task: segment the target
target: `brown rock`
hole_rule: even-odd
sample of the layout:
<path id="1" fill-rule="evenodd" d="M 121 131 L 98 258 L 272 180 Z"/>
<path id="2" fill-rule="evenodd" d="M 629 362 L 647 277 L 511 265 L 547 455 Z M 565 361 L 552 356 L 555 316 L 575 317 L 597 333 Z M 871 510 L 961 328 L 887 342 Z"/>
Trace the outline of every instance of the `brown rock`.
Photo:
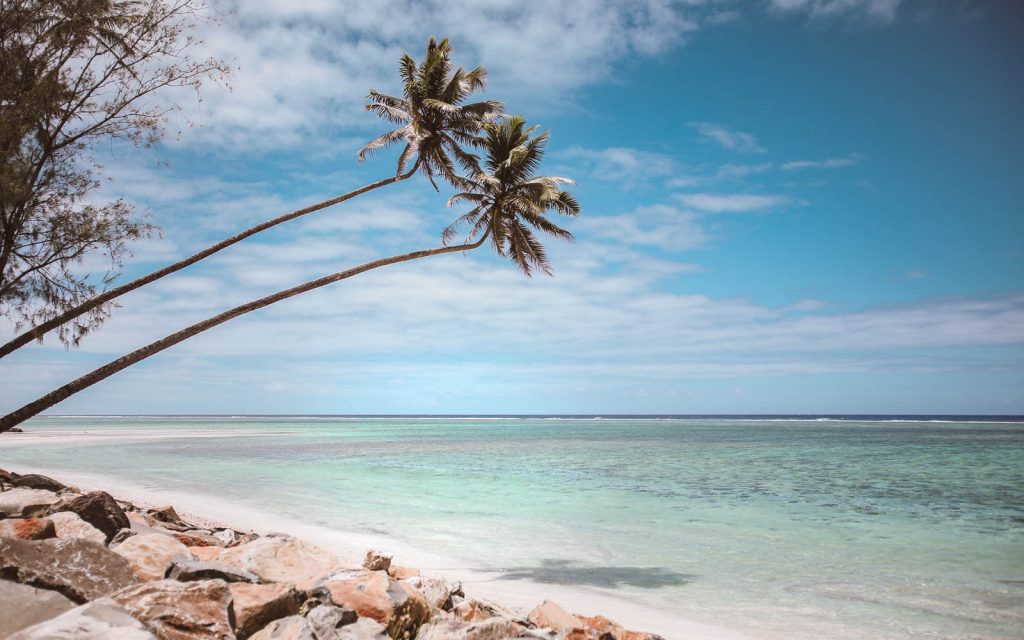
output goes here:
<path id="1" fill-rule="evenodd" d="M 232 607 L 234 614 L 236 632 L 239 639 L 243 640 L 275 620 L 298 614 L 297 593 L 288 585 L 279 583 L 273 584 L 258 584 L 237 583 L 228 585 L 232 598 Z"/>
<path id="2" fill-rule="evenodd" d="M 63 498 L 50 491 L 20 487 L 0 492 L 0 518 L 9 518 L 26 517 L 46 515 L 50 510 L 63 502 Z"/>
<path id="3" fill-rule="evenodd" d="M 162 640 L 226 640 L 235 638 L 232 627 L 231 594 L 226 583 L 219 580 L 202 581 L 185 583 L 169 580 L 139 584 L 112 594 L 111 598 L 129 610 L 130 614 L 145 623 Z"/>
<path id="4" fill-rule="evenodd" d="M 33 587 L 6 580 L 0 580 L 0 638 L 6 638 L 16 632 L 57 616 L 73 608 L 77 605 L 57 592 Z"/>
<path id="5" fill-rule="evenodd" d="M 219 547 L 224 546 L 221 541 L 212 535 L 196 531 L 190 531 L 182 533 L 176 533 L 174 537 L 187 546 L 208 546 Z"/>
<path id="6" fill-rule="evenodd" d="M 249 583 L 258 583 L 260 578 L 249 572 L 239 570 L 219 562 L 207 562 L 187 557 L 175 557 L 166 572 L 165 578 L 183 581 L 190 581 L 220 579 L 230 583 L 244 582 Z"/>
<path id="7" fill-rule="evenodd" d="M 496 617 L 492 617 L 480 621 L 468 622 L 457 620 L 438 620 L 425 625 L 419 629 L 416 636 L 417 640 L 502 640 L 506 638 L 515 638 L 521 635 L 522 628 L 508 620 Z"/>
<path id="8" fill-rule="evenodd" d="M 222 551 L 218 557 L 219 561 L 235 568 L 251 572 L 266 582 L 283 582 L 297 584 L 312 580 L 328 574 L 339 566 L 339 562 L 333 554 L 289 536 L 273 535 L 259 538 Z"/>
<path id="9" fill-rule="evenodd" d="M 157 520 L 167 523 L 177 524 L 182 522 L 182 519 L 171 505 L 154 508 L 147 510 L 148 515 L 149 515 Z"/>
<path id="10" fill-rule="evenodd" d="M 528 614 L 527 618 L 530 622 L 539 627 L 546 627 L 559 631 L 581 627 L 583 626 L 583 622 L 577 617 L 569 613 L 555 603 L 547 600 L 545 600 Z"/>
<path id="11" fill-rule="evenodd" d="M 392 556 L 376 550 L 371 549 L 367 551 L 365 558 L 362 564 L 363 568 L 372 571 L 388 571 L 391 565 L 392 560 Z"/>
<path id="12" fill-rule="evenodd" d="M 81 519 L 78 515 L 72 512 L 62 512 L 52 513 L 48 518 L 54 523 L 57 538 L 68 539 L 80 538 L 92 541 L 101 544 L 105 544 L 107 536 L 90 524 Z"/>
<path id="13" fill-rule="evenodd" d="M 322 640 L 317 638 L 310 624 L 305 618 L 297 615 L 275 620 L 254 635 L 250 636 L 250 640 Z"/>
<path id="14" fill-rule="evenodd" d="M 56 529 L 52 520 L 45 518 L 28 517 L 30 518 L 0 520 L 0 536 L 12 537 L 27 540 L 40 540 L 57 537 Z"/>
<path id="15" fill-rule="evenodd" d="M 129 538 L 117 546 L 114 551 L 126 559 L 131 567 L 141 579 L 151 581 L 162 580 L 174 560 L 179 557 L 195 559 L 187 547 L 173 538 L 159 534 L 139 534 Z"/>
<path id="16" fill-rule="evenodd" d="M 418 627 L 428 620 L 430 616 L 429 605 L 421 593 L 406 583 L 392 580 L 383 570 L 347 579 L 328 581 L 326 585 L 334 604 L 355 610 L 359 616 L 371 618 L 385 626 L 389 635 L 393 638 L 401 638 L 406 632 L 412 637 Z"/>
<path id="17" fill-rule="evenodd" d="M 123 608 L 108 598 L 102 598 L 71 610 L 56 617 L 23 630 L 6 640 L 156 640 L 155 636 Z"/>
<path id="18" fill-rule="evenodd" d="M 138 578 L 124 559 L 103 546 L 96 543 L 80 539 L 61 540 L 53 539 L 33 542 L 0 537 L 0 577 L 36 587 L 56 590 L 78 604 L 101 597 L 138 582 Z"/>
<path id="19" fill-rule="evenodd" d="M 36 489 L 42 489 L 54 492 L 58 492 L 68 487 L 53 479 L 43 475 L 37 474 L 27 474 L 19 476 L 11 481 L 11 484 L 17 487 L 22 487 Z"/>
<path id="20" fill-rule="evenodd" d="M 63 505 L 59 510 L 74 512 L 82 519 L 104 533 L 108 543 L 119 530 L 130 526 L 129 520 L 121 508 L 110 494 L 100 491 L 96 491 L 80 496 Z"/>
<path id="21" fill-rule="evenodd" d="M 393 578 L 397 580 L 420 576 L 420 571 L 415 568 L 393 565 L 391 565 L 387 570 L 388 574 Z"/>

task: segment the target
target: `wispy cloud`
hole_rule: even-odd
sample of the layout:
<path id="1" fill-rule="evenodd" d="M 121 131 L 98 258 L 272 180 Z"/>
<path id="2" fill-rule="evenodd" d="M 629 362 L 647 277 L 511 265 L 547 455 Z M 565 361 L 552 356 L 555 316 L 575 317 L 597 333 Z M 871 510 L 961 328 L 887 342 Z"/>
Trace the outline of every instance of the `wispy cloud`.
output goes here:
<path id="1" fill-rule="evenodd" d="M 713 142 L 725 149 L 745 153 L 763 153 L 767 151 L 758 144 L 755 137 L 749 133 L 730 129 L 723 125 L 710 122 L 693 122 L 689 124 L 695 128 L 702 142 Z"/>
<path id="2" fill-rule="evenodd" d="M 558 153 L 557 158 L 570 161 L 574 171 L 581 170 L 596 180 L 612 183 L 619 187 L 633 188 L 643 183 L 674 174 L 677 170 L 677 163 L 669 156 L 664 154 L 623 147 L 614 147 L 602 149 L 587 149 L 576 144 Z"/>
<path id="3" fill-rule="evenodd" d="M 781 195 L 693 193 L 689 194 L 675 194 L 673 198 L 687 207 L 706 212 L 716 213 L 761 211 L 792 203 L 792 197 Z"/>
<path id="4" fill-rule="evenodd" d="M 901 0 L 770 0 L 770 6 L 780 12 L 794 12 L 805 13 L 815 19 L 821 19 L 848 16 L 857 16 L 887 23 L 896 19 Z"/>
<path id="5" fill-rule="evenodd" d="M 791 161 L 780 164 L 779 168 L 785 171 L 790 171 L 806 169 L 821 169 L 840 168 L 852 166 L 861 161 L 861 156 L 856 153 L 852 153 L 846 156 L 830 158 L 824 160 L 814 161 L 803 160 Z"/>

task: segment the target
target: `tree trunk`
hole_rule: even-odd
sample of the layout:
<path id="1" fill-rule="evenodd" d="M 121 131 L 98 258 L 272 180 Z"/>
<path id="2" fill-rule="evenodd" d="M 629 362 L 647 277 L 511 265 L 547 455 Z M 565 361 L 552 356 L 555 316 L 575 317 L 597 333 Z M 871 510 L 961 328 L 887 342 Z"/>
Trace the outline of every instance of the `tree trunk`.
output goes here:
<path id="1" fill-rule="evenodd" d="M 380 187 L 407 179 L 418 169 L 418 161 L 410 171 L 365 186 L 340 196 L 289 213 L 259 224 L 209 247 L 187 258 L 103 293 L 67 311 L 24 332 L 0 347 L 0 359 L 34 340 L 39 340 L 48 332 L 118 297 L 191 265 L 253 235 L 299 217 L 324 209 Z"/>
<path id="2" fill-rule="evenodd" d="M 84 389 L 103 380 L 121 370 L 200 333 L 236 317 L 298 295 L 379 267 L 436 255 L 474 249 L 482 245 L 488 234 L 484 234 L 478 241 L 468 244 L 417 251 L 372 261 L 345 271 L 335 273 L 239 306 L 195 324 L 134 351 L 71 382 L 5 416 L 0 419 L 0 434 Z"/>

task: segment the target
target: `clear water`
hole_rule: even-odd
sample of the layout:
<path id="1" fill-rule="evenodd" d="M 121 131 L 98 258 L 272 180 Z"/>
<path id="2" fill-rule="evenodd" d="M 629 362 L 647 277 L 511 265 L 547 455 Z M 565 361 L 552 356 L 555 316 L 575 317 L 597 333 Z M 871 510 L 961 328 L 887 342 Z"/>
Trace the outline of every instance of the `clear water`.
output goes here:
<path id="1" fill-rule="evenodd" d="M 0 451 L 0 466 L 106 473 L 142 484 L 215 495 L 319 524 L 386 534 L 478 568 L 504 570 L 508 577 L 603 587 L 691 618 L 731 627 L 761 638 L 1024 638 L 1024 423 L 851 420 L 638 419 L 186 418 L 43 418 L 27 423 L 30 431 L 116 429 L 127 434 L 114 440 L 26 446 L 6 444 Z M 138 439 L 129 434 L 140 427 L 148 433 L 183 434 L 182 438 Z"/>

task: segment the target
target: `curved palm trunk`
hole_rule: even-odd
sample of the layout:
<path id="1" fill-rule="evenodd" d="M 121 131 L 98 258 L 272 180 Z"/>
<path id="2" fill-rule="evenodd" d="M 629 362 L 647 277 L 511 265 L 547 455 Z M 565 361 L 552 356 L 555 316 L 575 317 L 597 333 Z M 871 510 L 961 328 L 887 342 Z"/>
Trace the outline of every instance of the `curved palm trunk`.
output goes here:
<path id="1" fill-rule="evenodd" d="M 471 250 L 481 246 L 486 238 L 486 234 L 474 243 L 423 250 L 375 260 L 356 267 L 329 275 L 239 306 L 195 324 L 130 353 L 79 378 L 30 403 L 0 419 L 0 432 L 4 432 L 82 390 L 138 362 L 200 333 L 239 316 L 289 298 L 379 267 L 441 254 Z"/>
<path id="2" fill-rule="evenodd" d="M 253 235 L 288 221 L 329 207 L 375 189 L 404 180 L 412 176 L 419 167 L 418 161 L 410 171 L 365 186 L 345 194 L 292 212 L 259 224 L 209 247 L 189 257 L 96 296 L 69 310 L 24 332 L 0 347 L 0 359 L 34 340 L 40 339 L 48 332 L 118 297 L 191 265 Z"/>

